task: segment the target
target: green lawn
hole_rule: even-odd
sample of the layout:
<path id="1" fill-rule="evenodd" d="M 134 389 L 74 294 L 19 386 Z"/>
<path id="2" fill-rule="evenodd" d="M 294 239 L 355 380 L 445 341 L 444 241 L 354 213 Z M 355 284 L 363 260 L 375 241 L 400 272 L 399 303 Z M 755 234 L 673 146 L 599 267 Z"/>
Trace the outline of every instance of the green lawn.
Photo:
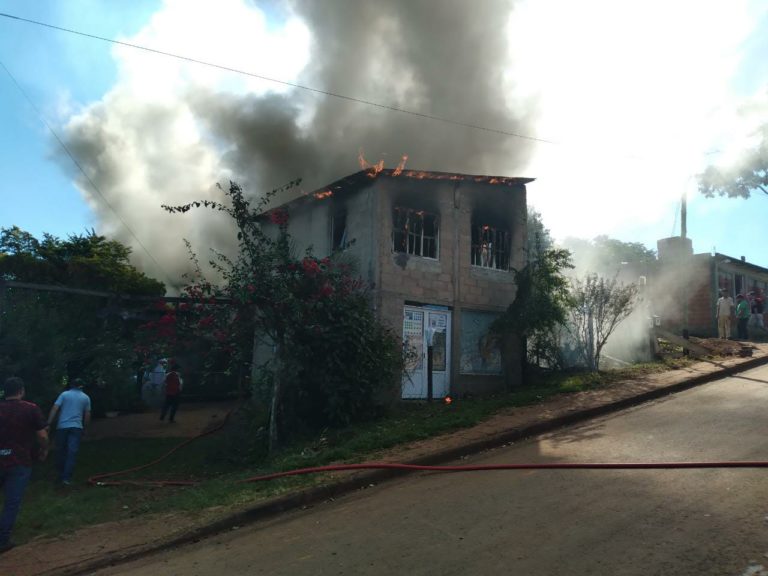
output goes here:
<path id="1" fill-rule="evenodd" d="M 274 471 L 321 465 L 333 462 L 361 462 L 369 459 L 379 451 L 404 443 L 477 424 L 502 408 L 534 404 L 554 395 L 608 386 L 629 378 L 680 367 L 683 361 L 636 365 L 625 369 L 596 373 L 560 373 L 547 375 L 514 392 L 483 398 L 455 400 L 450 406 L 443 403 L 402 403 L 389 415 L 376 421 L 298 439 L 271 458 L 257 452 L 250 454 L 240 451 L 236 457 L 230 457 L 235 436 L 224 431 L 196 440 L 157 465 L 133 475 L 119 478 L 190 480 L 200 483 L 191 487 L 159 487 L 137 486 L 103 487 L 90 486 L 85 482 L 93 475 L 135 467 L 153 461 L 179 444 L 180 439 L 120 439 L 85 441 L 81 447 L 73 487 L 65 489 L 56 487 L 52 460 L 37 466 L 14 533 L 16 542 L 24 542 L 41 535 L 52 536 L 86 525 L 129 518 L 144 514 L 176 510 L 195 511 L 214 506 L 247 503 L 322 481 L 317 475 L 288 478 L 260 484 L 236 484 L 237 480 Z"/>

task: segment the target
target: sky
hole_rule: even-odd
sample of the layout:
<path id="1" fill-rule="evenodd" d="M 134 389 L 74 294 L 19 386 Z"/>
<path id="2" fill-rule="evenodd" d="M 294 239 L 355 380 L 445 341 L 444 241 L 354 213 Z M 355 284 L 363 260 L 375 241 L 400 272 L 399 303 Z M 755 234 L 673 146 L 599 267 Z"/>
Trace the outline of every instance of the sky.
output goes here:
<path id="1" fill-rule="evenodd" d="M 309 191 L 357 170 L 358 151 L 393 168 L 405 154 L 410 168 L 537 178 L 528 188 L 528 199 L 556 238 L 609 236 L 654 247 L 657 239 L 680 233 L 679 202 L 685 192 L 688 199 L 688 231 L 696 252 L 717 251 L 768 267 L 768 250 L 762 241 L 768 198 L 706 199 L 697 193 L 695 176 L 709 163 L 726 164 L 752 143 L 754 130 L 768 120 L 768 2 L 753 0 L 711 1 L 497 0 L 469 3 L 459 0 L 266 0 L 135 0 L 129 3 L 100 0 L 0 0 L 0 12 L 169 52 L 252 73 L 248 76 L 0 17 L 0 60 L 16 81 L 0 65 L 0 225 L 63 237 L 91 229 L 133 246 L 135 262 L 150 275 L 172 283 L 186 263 L 185 237 L 195 245 L 225 249 L 232 236 L 225 223 L 205 213 L 184 218 L 165 214 L 159 206 L 219 196 L 214 183 L 236 179 L 256 194 L 301 176 Z M 478 130 L 325 95 L 332 93 L 496 130 Z"/>

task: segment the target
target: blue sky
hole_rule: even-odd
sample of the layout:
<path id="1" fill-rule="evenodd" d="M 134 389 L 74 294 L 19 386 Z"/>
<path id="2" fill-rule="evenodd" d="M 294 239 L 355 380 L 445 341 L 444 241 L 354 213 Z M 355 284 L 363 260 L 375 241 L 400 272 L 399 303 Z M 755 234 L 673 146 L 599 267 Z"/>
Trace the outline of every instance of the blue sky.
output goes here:
<path id="1" fill-rule="evenodd" d="M 551 21 L 551 2 L 523 3 L 520 26 L 533 35 L 513 34 L 528 47 L 513 72 L 529 80 L 542 111 L 533 135 L 567 143 L 552 150 L 543 145 L 523 175 L 539 179 L 529 189 L 529 202 L 541 212 L 555 236 L 607 234 L 626 241 L 639 241 L 655 248 L 655 239 L 679 233 L 678 199 L 686 188 L 689 195 L 689 233 L 697 252 L 718 251 L 768 267 L 768 253 L 763 242 L 768 197 L 706 200 L 697 195 L 691 175 L 703 165 L 702 150 L 723 149 L 705 160 L 719 160 L 744 142 L 729 129 L 738 124 L 741 134 L 768 118 L 768 10 L 758 2 L 744 1 L 728 22 L 706 2 L 688 4 L 688 11 L 669 15 L 670 20 L 692 17 L 704 35 L 720 27 L 726 33 L 687 41 L 684 31 L 671 26 L 670 33 L 608 51 L 572 35 L 566 16 L 559 24 Z M 93 227 L 106 234 L 118 229 L 98 197 L 77 187 L 78 170 L 64 156 L 38 115 L 0 68 L 0 170 L 3 176 L 0 186 L 0 226 L 17 225 L 38 236 L 45 231 L 61 237 Z M 146 61 L 119 60 L 110 44 L 0 17 L 0 57 L 50 124 L 60 131 L 72 117 L 94 103 L 105 102 L 111 90 Z M 95 0 L 0 0 L 0 12 L 115 38 L 136 38 L 152 42 L 149 20 L 166 6 L 162 0 L 103 1 Z M 620 89 L 630 76 L 619 76 L 603 86 L 605 68 L 588 68 L 590 60 L 609 58 L 614 51 L 626 61 L 648 57 L 648 68 L 658 67 L 660 83 L 652 75 L 644 84 L 652 87 L 636 99 Z M 591 90 L 574 88 L 579 79 L 568 78 L 569 62 L 562 51 L 550 51 L 552 35 L 556 34 L 571 50 L 580 61 L 579 76 Z M 224 51 L 207 56 L 215 47 L 203 43 L 195 57 L 239 65 Z M 289 79 L 313 63 L 311 55 L 284 63 Z M 591 0 L 578 9 L 612 10 L 611 3 Z M 682 77 L 688 63 L 695 74 L 683 85 L 673 79 L 677 69 Z M 642 29 L 645 2 L 638 2 L 633 21 Z M 190 48 L 182 43 L 162 46 L 185 55 Z M 674 56 L 686 44 L 706 47 Z M 278 31 L 284 23 L 275 16 L 267 27 Z M 745 119 L 741 111 L 749 105 L 758 110 Z M 217 75 L 218 85 L 234 82 Z M 610 106 L 596 96 L 597 87 Z M 280 67 L 266 74 L 281 76 Z M 168 28 L 157 22 L 154 32 Z M 648 118 L 637 112 L 647 106 Z M 657 17 L 649 7 L 648 21 Z M 235 91 L 249 88 L 238 84 Z"/>
<path id="2" fill-rule="evenodd" d="M 4 70 L 0 70 L 0 123 L 3 135 L 0 145 L 0 172 L 4 175 L 0 186 L 1 214 L 0 225 L 4 227 L 16 225 L 38 236 L 45 232 L 64 237 L 97 226 L 97 221 L 73 181 L 72 176 L 77 168 L 57 158 L 58 146 L 38 114 L 14 85 Z M 116 69 L 109 44 L 2 18 L 0 22 L 0 60 L 10 71 L 54 129 L 58 128 L 61 107 L 76 102 L 84 103 L 100 98 L 115 81 Z M 63 2 L 59 0 L 1 0 L 0 12 L 113 37 L 135 33 L 161 4 L 156 0 L 133 0 L 129 2 L 106 2 L 94 0 Z"/>

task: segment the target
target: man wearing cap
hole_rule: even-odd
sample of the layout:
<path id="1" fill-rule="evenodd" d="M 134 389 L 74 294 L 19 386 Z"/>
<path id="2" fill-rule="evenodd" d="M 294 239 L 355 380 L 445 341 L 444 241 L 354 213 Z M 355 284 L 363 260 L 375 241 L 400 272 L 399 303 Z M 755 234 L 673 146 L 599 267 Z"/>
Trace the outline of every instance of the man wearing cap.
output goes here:
<path id="1" fill-rule="evenodd" d="M 40 409 L 36 404 L 24 401 L 25 387 L 23 380 L 17 377 L 9 377 L 4 384 L 4 398 L 0 403 L 0 482 L 4 495 L 3 508 L 0 517 L 0 555 L 14 547 L 10 539 L 11 532 L 18 514 L 26 487 L 30 479 L 33 456 L 42 462 L 48 455 L 48 436 L 46 422 Z"/>
<path id="2" fill-rule="evenodd" d="M 56 458 L 56 466 L 58 474 L 58 481 L 65 486 L 71 485 L 73 472 L 84 428 L 90 423 L 91 411 L 91 400 L 83 391 L 84 381 L 78 378 L 73 381 L 71 388 L 61 393 L 52 407 L 48 420 L 49 427 L 59 415 L 55 436 Z"/>

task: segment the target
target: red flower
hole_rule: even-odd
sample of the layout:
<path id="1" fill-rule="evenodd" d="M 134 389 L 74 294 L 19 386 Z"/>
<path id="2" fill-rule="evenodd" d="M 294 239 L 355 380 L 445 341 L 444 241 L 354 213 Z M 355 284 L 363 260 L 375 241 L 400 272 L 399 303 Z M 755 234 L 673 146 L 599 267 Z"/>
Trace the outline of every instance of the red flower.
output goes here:
<path id="1" fill-rule="evenodd" d="M 280 209 L 272 211 L 269 215 L 270 221 L 274 224 L 280 226 L 284 226 L 288 223 L 289 217 L 287 211 Z"/>
<path id="2" fill-rule="evenodd" d="M 165 326 L 167 326 L 175 323 L 176 322 L 176 318 L 172 315 L 171 314 L 167 314 L 160 318 L 158 322 L 158 324 Z"/>
<path id="3" fill-rule="evenodd" d="M 332 286 L 330 284 L 326 283 L 320 288 L 319 293 L 320 297 L 327 297 L 333 294 L 334 290 Z"/>
<path id="4" fill-rule="evenodd" d="M 313 259 L 307 257 L 303 259 L 302 264 L 305 273 L 310 277 L 314 277 L 319 273 L 320 269 L 318 263 Z"/>

